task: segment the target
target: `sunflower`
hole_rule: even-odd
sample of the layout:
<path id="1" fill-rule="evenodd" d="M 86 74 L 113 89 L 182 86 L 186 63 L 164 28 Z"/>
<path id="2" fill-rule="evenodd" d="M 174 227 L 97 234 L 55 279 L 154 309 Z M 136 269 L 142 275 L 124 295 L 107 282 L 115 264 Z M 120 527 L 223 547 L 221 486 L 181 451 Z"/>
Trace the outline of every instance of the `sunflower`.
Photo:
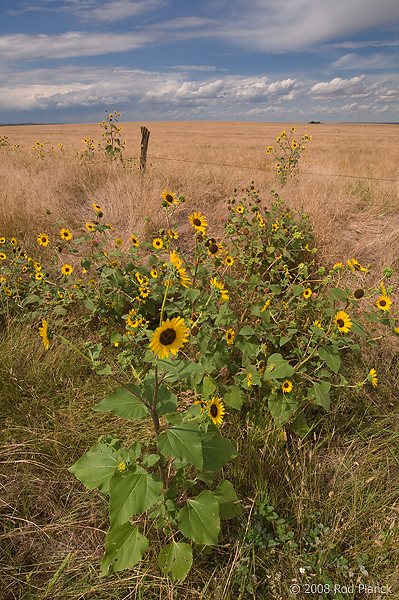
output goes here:
<path id="1" fill-rule="evenodd" d="M 167 192 L 166 188 L 161 196 L 169 206 L 174 205 L 172 204 L 177 204 L 179 203 L 179 199 L 176 198 L 176 194 L 172 192 Z"/>
<path id="2" fill-rule="evenodd" d="M 65 264 L 61 269 L 62 274 L 67 276 L 72 274 L 73 270 L 73 268 L 71 265 Z"/>
<path id="3" fill-rule="evenodd" d="M 354 272 L 357 271 L 369 272 L 368 271 L 368 270 L 360 265 L 360 264 L 356 259 L 352 258 L 351 260 L 347 260 L 347 264 L 350 270 Z"/>
<path id="4" fill-rule="evenodd" d="M 271 302 L 271 301 L 270 297 L 266 302 L 264 306 L 263 307 L 260 312 L 264 312 L 269 306 Z"/>
<path id="5" fill-rule="evenodd" d="M 215 242 L 211 242 L 208 246 L 208 253 L 215 257 L 219 255 L 222 249 L 220 245 L 219 245 Z"/>
<path id="6" fill-rule="evenodd" d="M 383 311 L 387 311 L 390 310 L 390 305 L 391 307 L 392 302 L 389 297 L 388 297 L 384 295 L 377 300 L 376 304 L 379 309 Z"/>
<path id="7" fill-rule="evenodd" d="M 152 243 L 152 244 L 155 249 L 159 249 L 163 248 L 163 243 L 162 239 L 158 238 L 155 238 Z"/>
<path id="8" fill-rule="evenodd" d="M 225 412 L 225 408 L 223 403 L 221 399 L 217 397 L 212 397 L 211 401 L 208 405 L 209 415 L 215 425 L 221 425 L 222 423 Z"/>
<path id="9" fill-rule="evenodd" d="M 211 287 L 219 292 L 219 299 L 221 302 L 230 300 L 227 291 L 224 287 L 223 283 L 218 281 L 215 277 L 210 280 L 210 285 Z"/>
<path id="10" fill-rule="evenodd" d="M 6 242 L 4 241 L 6 241 L 4 237 L 2 237 L 0 239 L 0 243 L 2 244 Z"/>
<path id="11" fill-rule="evenodd" d="M 352 323 L 349 316 L 346 312 L 342 311 L 338 311 L 336 315 L 335 316 L 334 321 L 337 325 L 340 332 L 343 333 L 348 333 L 351 327 L 352 327 Z"/>
<path id="12" fill-rule="evenodd" d="M 279 226 L 277 222 L 272 224 L 272 229 L 273 231 L 277 231 L 279 227 Z"/>
<path id="13" fill-rule="evenodd" d="M 228 266 L 232 266 L 234 263 L 234 258 L 228 255 L 227 257 L 226 255 L 225 262 Z"/>
<path id="14" fill-rule="evenodd" d="M 377 387 L 378 381 L 377 373 L 376 372 L 374 368 L 372 368 L 369 373 L 369 379 L 374 387 Z"/>
<path id="15" fill-rule="evenodd" d="M 178 239 L 178 235 L 177 232 L 174 231 L 170 229 L 169 228 L 168 233 L 169 237 L 172 239 Z"/>
<path id="16" fill-rule="evenodd" d="M 236 212 L 240 214 L 243 214 L 244 212 L 244 207 L 242 206 L 237 206 L 236 208 Z"/>
<path id="17" fill-rule="evenodd" d="M 154 266 L 150 272 L 152 278 L 158 278 L 158 273 L 156 268 Z"/>
<path id="18" fill-rule="evenodd" d="M 72 236 L 71 232 L 67 229 L 64 228 L 60 230 L 60 237 L 65 240 L 69 240 L 73 237 Z"/>
<path id="19" fill-rule="evenodd" d="M 137 237 L 134 235 L 133 234 L 130 238 L 131 243 L 135 246 L 139 246 L 139 242 Z"/>
<path id="20" fill-rule="evenodd" d="M 248 375 L 247 384 L 248 388 L 251 387 L 252 387 L 252 375 L 250 372 Z"/>
<path id="21" fill-rule="evenodd" d="M 235 333 L 233 329 L 229 328 L 226 332 L 226 338 L 227 344 L 231 345 L 234 341 Z"/>
<path id="22" fill-rule="evenodd" d="M 41 272 L 37 272 L 35 275 L 35 279 L 38 280 L 42 280 L 43 278 L 43 273 Z"/>
<path id="23" fill-rule="evenodd" d="M 50 240 L 48 235 L 46 234 L 39 234 L 39 235 L 37 238 L 38 243 L 42 246 L 46 246 L 48 245 Z"/>
<path id="24" fill-rule="evenodd" d="M 6 258 L 6 254 L 4 253 L 0 253 L 0 260 L 5 260 Z"/>
<path id="25" fill-rule="evenodd" d="M 146 298 L 149 296 L 150 292 L 150 290 L 146 287 L 144 286 L 140 286 L 139 289 L 139 291 L 141 298 Z"/>
<path id="26" fill-rule="evenodd" d="M 312 294 L 312 290 L 310 288 L 306 288 L 308 289 L 305 289 L 303 293 L 303 297 L 307 299 L 310 298 Z"/>
<path id="27" fill-rule="evenodd" d="M 40 334 L 43 339 L 45 350 L 48 350 L 49 346 L 48 328 L 48 324 L 46 320 L 42 318 L 42 327 L 39 327 Z"/>
<path id="28" fill-rule="evenodd" d="M 169 358 L 169 353 L 176 355 L 180 346 L 187 342 L 187 337 L 190 330 L 185 326 L 184 321 L 181 317 L 174 317 L 171 321 L 168 317 L 167 321 L 163 321 L 161 326 L 157 328 L 153 335 L 149 346 L 150 350 L 154 352 L 157 357 L 161 359 L 165 358 Z"/>
<path id="29" fill-rule="evenodd" d="M 287 132 L 283 131 L 281 133 L 281 137 L 285 138 L 287 134 L 285 133 Z"/>
<path id="30" fill-rule="evenodd" d="M 87 230 L 91 232 L 95 230 L 94 224 L 93 226 L 91 223 L 86 223 L 85 226 Z"/>
<path id="31" fill-rule="evenodd" d="M 102 207 L 95 203 L 92 203 L 92 205 L 96 211 L 102 211 Z"/>
<path id="32" fill-rule="evenodd" d="M 115 244 L 115 246 L 119 247 L 123 245 L 123 241 L 119 238 L 115 238 L 114 242 Z"/>
<path id="33" fill-rule="evenodd" d="M 341 263 L 336 263 L 333 265 L 333 269 L 336 270 L 340 270 L 344 269 L 344 265 Z"/>
<path id="34" fill-rule="evenodd" d="M 293 385 L 291 381 L 286 379 L 282 385 L 282 389 L 283 393 L 290 393 L 293 387 Z"/>
<path id="35" fill-rule="evenodd" d="M 201 406 L 201 413 L 202 413 L 206 410 L 207 406 L 207 403 L 203 400 L 196 400 L 195 402 L 194 400 L 194 405 L 197 404 Z"/>
<path id="36" fill-rule="evenodd" d="M 195 212 L 187 218 L 189 219 L 189 220 L 193 227 L 195 227 L 196 231 L 200 233 L 204 234 L 207 226 L 208 226 L 207 221 L 205 216 L 200 213 L 202 212 Z"/>
<path id="37" fill-rule="evenodd" d="M 324 329 L 321 324 L 319 320 L 314 320 L 313 323 L 313 325 L 317 327 L 322 330 Z"/>
<path id="38" fill-rule="evenodd" d="M 175 269 L 175 273 L 179 278 L 180 282 L 184 287 L 188 288 L 191 283 L 191 279 L 187 275 L 186 269 L 181 267 L 182 262 L 175 251 L 170 253 L 170 260 L 171 264 Z"/>

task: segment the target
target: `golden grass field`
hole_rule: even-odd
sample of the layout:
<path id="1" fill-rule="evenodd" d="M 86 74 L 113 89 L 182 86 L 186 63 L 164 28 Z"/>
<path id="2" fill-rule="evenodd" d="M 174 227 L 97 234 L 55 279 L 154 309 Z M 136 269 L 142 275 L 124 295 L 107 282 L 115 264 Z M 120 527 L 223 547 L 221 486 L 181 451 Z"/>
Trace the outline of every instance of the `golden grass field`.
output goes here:
<path id="1" fill-rule="evenodd" d="M 0 135 L 7 135 L 11 146 L 18 143 L 22 148 L 20 152 L 2 152 L 0 175 L 2 194 L 0 218 L 2 234 L 22 237 L 27 242 L 34 243 L 39 230 L 45 230 L 50 223 L 42 210 L 51 209 L 52 217 L 63 218 L 75 229 L 92 215 L 92 201 L 104 207 L 104 215 L 124 240 L 133 232 L 144 235 L 143 217 L 150 217 L 146 232 L 164 225 L 159 219 L 160 194 L 166 188 L 185 196 L 186 204 L 179 208 L 177 218 L 181 224 L 181 233 L 188 229 L 186 215 L 195 210 L 205 213 L 210 223 L 222 232 L 221 219 L 227 216 L 227 202 L 236 187 L 239 191 L 253 179 L 262 199 L 267 199 L 272 186 L 279 191 L 292 210 L 302 210 L 310 214 L 320 257 L 328 263 L 345 260 L 351 257 L 379 268 L 398 265 L 399 227 L 399 125 L 361 124 L 296 124 L 296 139 L 307 133 L 313 137 L 307 145 L 300 175 L 282 189 L 273 180 L 273 160 L 264 153 L 269 144 L 276 146 L 276 136 L 292 127 L 289 123 L 201 122 L 151 122 L 147 123 L 122 123 L 122 140 L 126 140 L 126 157 L 135 157 L 140 153 L 141 125 L 145 125 L 150 131 L 148 154 L 149 165 L 142 184 L 138 173 L 130 174 L 112 163 L 100 162 L 83 168 L 76 152 L 84 149 L 83 138 L 92 138 L 95 143 L 102 140 L 99 124 L 7 126 L 0 128 Z M 45 159 L 41 161 L 32 147 L 37 141 L 50 143 L 44 147 Z M 65 156 L 63 160 L 58 143 L 64 144 Z"/>

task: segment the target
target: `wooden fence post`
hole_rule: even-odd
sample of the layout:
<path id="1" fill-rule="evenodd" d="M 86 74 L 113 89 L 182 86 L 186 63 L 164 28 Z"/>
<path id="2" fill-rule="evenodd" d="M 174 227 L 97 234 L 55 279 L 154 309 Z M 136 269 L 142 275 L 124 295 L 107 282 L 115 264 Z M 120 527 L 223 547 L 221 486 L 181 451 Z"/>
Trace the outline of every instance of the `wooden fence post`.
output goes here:
<path id="1" fill-rule="evenodd" d="M 150 132 L 145 126 L 141 126 L 141 131 L 142 137 L 141 144 L 140 167 L 140 172 L 144 172 L 146 168 L 147 155 L 147 151 L 150 133 Z"/>

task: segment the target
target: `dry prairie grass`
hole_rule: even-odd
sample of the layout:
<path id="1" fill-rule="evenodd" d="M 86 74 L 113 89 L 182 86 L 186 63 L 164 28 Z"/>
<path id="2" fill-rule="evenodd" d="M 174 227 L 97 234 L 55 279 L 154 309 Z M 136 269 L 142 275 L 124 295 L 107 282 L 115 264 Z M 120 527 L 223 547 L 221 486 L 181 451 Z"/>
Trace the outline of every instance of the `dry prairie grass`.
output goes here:
<path id="1" fill-rule="evenodd" d="M 21 152 L 2 152 L 0 179 L 2 183 L 0 214 L 1 228 L 4 235 L 16 235 L 30 245 L 39 231 L 48 228 L 48 221 L 43 209 L 51 209 L 53 218 L 64 218 L 74 230 L 92 216 L 91 202 L 99 203 L 104 209 L 105 216 L 124 241 L 134 232 L 144 237 L 161 225 L 158 208 L 162 190 L 167 188 L 185 196 L 187 201 L 177 216 L 183 236 L 187 230 L 186 215 L 194 210 L 205 212 L 210 223 L 222 233 L 223 225 L 220 221 L 227 215 L 226 202 L 235 188 L 240 189 L 253 179 L 260 192 L 261 199 L 267 200 L 271 186 L 280 192 L 291 208 L 310 213 L 320 257 L 329 263 L 343 261 L 351 255 L 378 268 L 397 265 L 399 234 L 399 164 L 398 125 L 360 124 L 298 124 L 295 131 L 298 138 L 307 133 L 313 137 L 306 150 L 308 162 L 302 165 L 301 174 L 282 189 L 272 180 L 273 165 L 265 150 L 282 130 L 291 128 L 291 124 L 281 123 L 189 122 L 153 122 L 145 124 L 151 132 L 148 156 L 149 165 L 142 185 L 139 173 L 129 173 L 108 161 L 82 166 L 75 153 L 84 149 L 83 137 L 91 137 L 96 141 L 101 140 L 99 126 L 94 124 L 3 127 L 1 133 L 9 136 L 10 143 L 23 145 Z M 141 135 L 138 123 L 124 123 L 121 137 L 126 140 L 126 156 L 136 156 L 139 152 Z M 32 149 L 37 140 L 50 142 L 45 148 L 46 158 L 41 161 Z M 65 158 L 61 161 L 60 142 L 65 146 Z M 149 221 L 145 229 L 143 217 L 148 217 Z"/>

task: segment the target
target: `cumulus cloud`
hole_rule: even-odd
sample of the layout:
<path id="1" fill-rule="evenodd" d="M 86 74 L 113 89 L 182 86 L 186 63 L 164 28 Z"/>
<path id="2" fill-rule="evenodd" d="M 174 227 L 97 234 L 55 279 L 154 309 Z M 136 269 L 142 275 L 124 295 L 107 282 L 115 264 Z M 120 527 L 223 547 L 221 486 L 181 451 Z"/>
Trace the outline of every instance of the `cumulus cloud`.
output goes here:
<path id="1" fill-rule="evenodd" d="M 365 75 L 354 77 L 348 80 L 337 77 L 329 82 L 321 82 L 312 86 L 309 93 L 316 98 L 328 100 L 348 97 L 352 98 L 369 96 L 371 92 L 366 83 Z"/>

